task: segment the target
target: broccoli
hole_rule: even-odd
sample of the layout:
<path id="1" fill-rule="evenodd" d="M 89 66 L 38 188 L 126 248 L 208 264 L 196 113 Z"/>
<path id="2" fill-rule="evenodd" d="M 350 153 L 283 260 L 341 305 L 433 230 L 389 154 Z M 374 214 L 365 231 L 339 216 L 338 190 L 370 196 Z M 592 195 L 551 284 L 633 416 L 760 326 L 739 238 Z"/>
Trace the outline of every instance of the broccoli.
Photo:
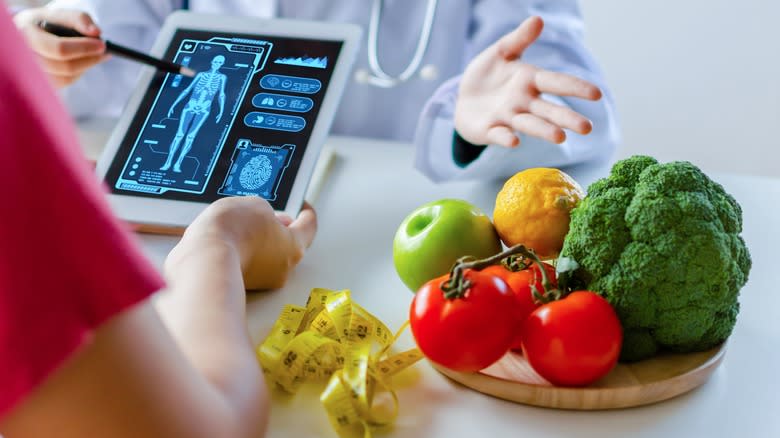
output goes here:
<path id="1" fill-rule="evenodd" d="M 575 285 L 601 294 L 613 305 L 623 325 L 624 337 L 621 361 L 635 361 L 654 355 L 660 348 L 678 352 L 702 351 L 716 346 L 730 336 L 739 310 L 738 296 L 740 288 L 746 283 L 751 265 L 749 252 L 741 236 L 742 216 L 740 205 L 721 187 L 690 162 L 673 162 L 662 164 L 648 156 L 634 156 L 614 164 L 609 176 L 595 182 L 589 187 L 587 195 L 572 212 L 570 226 L 561 254 L 577 262 L 580 267 L 570 274 Z"/>

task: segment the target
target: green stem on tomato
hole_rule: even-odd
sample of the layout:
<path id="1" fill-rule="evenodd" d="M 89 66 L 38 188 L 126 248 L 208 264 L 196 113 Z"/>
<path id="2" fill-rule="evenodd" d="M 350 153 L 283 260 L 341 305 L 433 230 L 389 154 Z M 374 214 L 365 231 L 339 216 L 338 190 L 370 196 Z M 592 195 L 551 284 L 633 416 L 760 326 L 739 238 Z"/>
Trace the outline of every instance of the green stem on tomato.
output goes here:
<path id="1" fill-rule="evenodd" d="M 508 270 L 512 272 L 518 272 L 523 270 L 529 267 L 531 263 L 528 258 L 519 254 L 516 254 L 505 258 L 501 261 L 501 265 Z"/>
<path id="2" fill-rule="evenodd" d="M 505 259 L 512 256 L 519 255 L 531 260 L 538 265 L 541 272 L 542 278 L 543 295 L 538 293 L 534 287 L 533 293 L 536 300 L 544 303 L 559 299 L 561 298 L 561 292 L 552 285 L 543 264 L 534 251 L 527 248 L 523 244 L 518 244 L 500 253 L 484 259 L 475 260 L 469 256 L 459 259 L 455 264 L 451 272 L 449 279 L 444 281 L 440 286 L 445 298 L 449 300 L 458 298 L 462 298 L 471 286 L 471 282 L 464 278 L 464 271 L 468 269 L 480 270 L 492 265 L 500 263 Z"/>

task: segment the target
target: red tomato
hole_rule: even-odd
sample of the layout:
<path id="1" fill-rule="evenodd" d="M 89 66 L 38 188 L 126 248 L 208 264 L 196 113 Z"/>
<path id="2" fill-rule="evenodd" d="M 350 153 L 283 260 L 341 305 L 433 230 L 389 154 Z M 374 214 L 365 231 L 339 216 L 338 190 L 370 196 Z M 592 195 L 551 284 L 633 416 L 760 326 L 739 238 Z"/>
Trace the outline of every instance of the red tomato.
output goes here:
<path id="1" fill-rule="evenodd" d="M 516 316 L 514 294 L 504 281 L 493 275 L 467 269 L 463 276 L 472 284 L 460 298 L 447 299 L 441 289 L 442 283 L 449 278 L 449 274 L 429 281 L 423 285 L 414 297 L 410 310 L 410 324 L 413 335 L 421 352 L 431 361 L 450 369 L 463 372 L 475 372 L 487 367 L 499 359 L 508 351 L 514 337 Z"/>
<path id="2" fill-rule="evenodd" d="M 525 320 L 539 305 L 535 300 L 531 287 L 532 283 L 540 295 L 544 295 L 544 289 L 542 285 L 542 278 L 541 271 L 538 264 L 534 263 L 529 267 L 519 271 L 512 271 L 501 265 L 492 265 L 482 270 L 481 272 L 498 276 L 504 280 L 514 292 L 518 304 L 517 308 L 518 312 L 515 328 L 516 336 L 510 348 L 513 350 L 521 350 L 521 339 L 522 325 Z M 553 287 L 557 287 L 555 267 L 547 263 L 543 263 L 548 277 Z"/>
<path id="3" fill-rule="evenodd" d="M 523 327 L 522 351 L 534 370 L 554 385 L 565 386 L 586 386 L 607 374 L 617 362 L 622 341 L 622 328 L 613 307 L 603 298 L 594 292 L 586 291 L 575 291 L 560 300 L 551 302 L 536 309 L 526 320 Z"/>

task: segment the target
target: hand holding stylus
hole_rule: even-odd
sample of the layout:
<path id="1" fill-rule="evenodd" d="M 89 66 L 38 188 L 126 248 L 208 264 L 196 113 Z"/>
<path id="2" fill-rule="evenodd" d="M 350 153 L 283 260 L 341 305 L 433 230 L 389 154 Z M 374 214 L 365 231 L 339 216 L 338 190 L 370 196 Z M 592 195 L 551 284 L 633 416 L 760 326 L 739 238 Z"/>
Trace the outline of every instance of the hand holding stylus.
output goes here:
<path id="1" fill-rule="evenodd" d="M 38 42 L 40 50 L 36 49 L 44 58 L 44 68 L 54 79 L 55 84 L 62 86 L 73 82 L 88 68 L 104 59 L 107 53 L 113 54 L 154 67 L 165 72 L 180 74 L 191 77 L 195 77 L 195 72 L 187 67 L 154 57 L 127 47 L 100 38 L 100 30 L 88 15 L 81 12 L 62 10 L 34 10 L 27 16 L 20 19 L 23 30 L 35 49 Z M 98 55 L 91 54 L 85 58 L 78 57 L 78 49 L 93 49 L 102 48 L 102 52 Z M 33 18 L 33 30 L 28 22 L 29 18 Z M 99 40 L 101 44 L 96 46 L 92 41 Z M 76 54 L 70 53 L 68 49 L 75 50 Z M 37 31 L 43 31 L 45 35 L 40 35 Z"/>
<path id="2" fill-rule="evenodd" d="M 89 15 L 83 12 L 72 10 L 62 10 L 47 8 L 33 8 L 24 10 L 14 16 L 14 22 L 26 38 L 28 43 L 38 56 L 42 67 L 56 86 L 63 87 L 75 82 L 86 71 L 93 66 L 109 58 L 104 41 L 100 39 L 101 31 Z M 73 29 L 84 35 L 84 37 L 62 38 L 49 33 L 40 28 L 38 24 L 43 21 L 55 22 Z"/>

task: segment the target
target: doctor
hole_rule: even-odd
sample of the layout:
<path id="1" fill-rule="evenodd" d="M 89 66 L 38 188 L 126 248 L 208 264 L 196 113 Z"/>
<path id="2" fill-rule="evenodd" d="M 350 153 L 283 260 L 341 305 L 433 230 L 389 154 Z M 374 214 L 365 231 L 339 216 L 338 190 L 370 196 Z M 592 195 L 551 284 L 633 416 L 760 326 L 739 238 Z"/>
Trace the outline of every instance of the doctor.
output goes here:
<path id="1" fill-rule="evenodd" d="M 353 83 L 347 87 L 331 133 L 415 142 L 417 168 L 434 181 L 477 178 L 502 178 L 527 167 L 563 167 L 609 159 L 619 139 L 614 106 L 597 65 L 583 45 L 583 23 L 577 0 L 371 0 L 357 2 L 348 0 L 55 0 L 47 8 L 24 10 L 14 18 L 55 83 L 64 86 L 62 93 L 73 116 L 118 115 L 135 83 L 140 67 L 121 58 L 106 61 L 101 41 L 57 38 L 38 29 L 35 23 L 43 18 L 143 50 L 149 50 L 166 16 L 178 9 L 227 14 L 357 23 L 367 29 L 366 41 L 358 56 Z"/>

